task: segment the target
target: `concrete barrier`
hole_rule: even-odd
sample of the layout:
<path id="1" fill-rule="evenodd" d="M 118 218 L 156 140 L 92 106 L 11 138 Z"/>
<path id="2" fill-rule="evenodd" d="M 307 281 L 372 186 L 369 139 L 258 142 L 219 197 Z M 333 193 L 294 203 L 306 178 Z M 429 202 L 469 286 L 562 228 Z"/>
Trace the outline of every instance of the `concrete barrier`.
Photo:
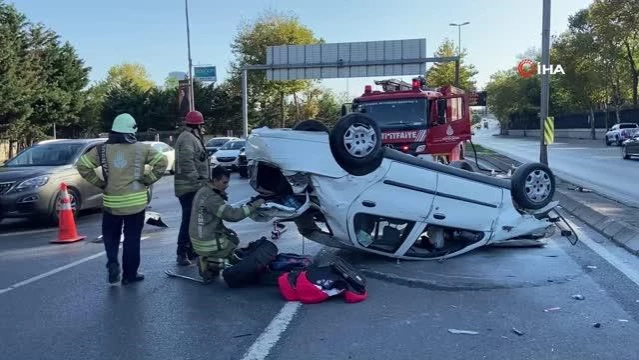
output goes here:
<path id="1" fill-rule="evenodd" d="M 591 134 L 591 129 L 555 129 L 554 138 L 562 138 L 585 139 L 592 139 Z M 519 137 L 524 137 L 522 136 L 538 138 L 540 134 L 540 130 L 514 130 L 510 129 L 508 132 L 508 136 Z M 595 133 L 596 139 L 600 139 L 603 140 L 604 136 L 607 131 L 606 129 L 595 129 Z"/>

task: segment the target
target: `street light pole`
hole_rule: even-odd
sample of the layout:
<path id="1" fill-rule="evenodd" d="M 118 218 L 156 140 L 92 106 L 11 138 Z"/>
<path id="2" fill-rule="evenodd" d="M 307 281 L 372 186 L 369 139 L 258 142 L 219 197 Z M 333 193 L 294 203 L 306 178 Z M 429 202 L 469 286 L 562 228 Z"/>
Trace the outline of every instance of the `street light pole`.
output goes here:
<path id="1" fill-rule="evenodd" d="M 186 21 L 187 41 L 188 59 L 189 93 L 189 111 L 194 111 L 194 98 L 193 94 L 194 92 L 193 87 L 192 64 L 191 52 L 190 37 L 189 15 L 188 6 L 188 0 L 185 0 L 185 9 Z"/>
<path id="2" fill-rule="evenodd" d="M 549 104 L 549 73 L 544 69 L 548 69 L 550 64 L 550 22 L 551 0 L 543 0 L 543 6 L 542 29 L 542 62 L 541 81 L 541 91 L 540 96 L 541 100 L 540 109 L 540 163 L 548 165 L 548 161 L 547 146 L 545 142 L 545 121 L 548 116 Z"/>
<path id="3" fill-rule="evenodd" d="M 448 25 L 458 27 L 458 55 L 461 56 L 462 49 L 461 44 L 461 27 L 467 25 L 471 23 L 467 21 L 468 22 L 460 23 L 462 24 L 451 23 Z"/>

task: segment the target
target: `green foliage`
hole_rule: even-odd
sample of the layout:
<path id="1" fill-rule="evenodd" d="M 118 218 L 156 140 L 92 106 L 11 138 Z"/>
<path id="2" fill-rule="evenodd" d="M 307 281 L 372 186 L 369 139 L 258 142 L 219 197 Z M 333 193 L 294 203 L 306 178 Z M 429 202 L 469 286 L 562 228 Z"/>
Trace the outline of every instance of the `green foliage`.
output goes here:
<path id="1" fill-rule="evenodd" d="M 617 110 L 617 121 L 619 121 L 619 109 L 625 104 L 637 105 L 639 78 L 638 62 L 639 56 L 639 3 L 635 1 L 603 0 L 595 0 L 589 7 L 575 12 L 568 20 L 569 26 L 565 32 L 552 39 L 551 54 L 551 64 L 560 65 L 564 68 L 565 74 L 550 75 L 550 115 L 564 113 L 591 112 L 598 109 L 607 109 L 610 105 Z M 524 79 L 518 76 L 513 68 L 493 75 L 487 87 L 490 109 L 502 123 L 502 128 L 507 126 L 510 117 L 519 114 L 534 114 L 539 105 L 540 82 L 538 77 Z M 539 62 L 538 51 L 521 57 L 533 58 Z"/>
<path id="2" fill-rule="evenodd" d="M 428 86 L 437 87 L 455 84 L 455 74 L 456 66 L 455 62 L 443 62 L 441 63 L 435 63 L 430 67 L 425 76 L 427 81 Z M 473 78 L 478 72 L 473 65 L 466 65 L 464 61 L 467 54 L 463 51 L 460 55 L 459 80 L 459 87 L 467 91 L 476 91 L 476 83 Z M 452 40 L 447 39 L 443 42 L 435 53 L 435 57 L 450 57 L 459 55 Z"/>
<path id="3" fill-rule="evenodd" d="M 90 70 L 77 55 L 74 48 L 68 43 L 61 43 L 58 34 L 42 25 L 30 23 L 25 16 L 17 11 L 15 7 L 0 0 L 0 80 L 0 133 L 3 137 L 26 144 L 50 134 L 54 124 L 61 126 L 76 125 L 79 121 L 85 98 L 83 90 L 88 83 L 88 74 Z"/>

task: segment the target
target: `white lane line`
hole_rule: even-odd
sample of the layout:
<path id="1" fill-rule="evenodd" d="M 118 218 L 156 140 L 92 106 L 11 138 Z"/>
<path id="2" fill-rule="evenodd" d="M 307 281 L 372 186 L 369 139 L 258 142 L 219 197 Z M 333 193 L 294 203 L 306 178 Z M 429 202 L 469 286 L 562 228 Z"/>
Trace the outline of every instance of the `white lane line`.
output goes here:
<path id="1" fill-rule="evenodd" d="M 295 315 L 301 306 L 301 302 L 288 302 L 283 306 L 279 312 L 251 346 L 241 359 L 244 360 L 262 360 L 266 359 L 272 349 L 277 343 L 289 325 Z"/>
<path id="2" fill-rule="evenodd" d="M 11 232 L 2 234 L 0 234 L 0 237 L 15 236 L 19 236 L 24 235 L 41 233 L 48 232 L 53 232 L 58 230 L 56 229 L 39 229 L 37 230 L 28 230 L 15 232 Z"/>
<path id="3" fill-rule="evenodd" d="M 86 257 L 66 265 L 57 268 L 42 274 L 33 277 L 23 281 L 14 284 L 4 289 L 0 289 L 0 295 L 16 289 L 52 275 L 86 262 L 99 257 L 105 254 L 103 250 L 102 252 Z"/>
<path id="4" fill-rule="evenodd" d="M 83 258 L 63 266 L 54 269 L 44 273 L 14 284 L 6 288 L 0 290 L 0 295 L 7 293 L 18 288 L 50 276 L 65 270 L 105 255 L 107 253 L 103 250 L 102 252 Z M 141 237 L 141 241 L 149 238 L 149 236 Z M 123 247 L 120 245 L 120 249 Z"/>
<path id="5" fill-rule="evenodd" d="M 614 267 L 625 275 L 630 280 L 639 286 L 639 273 L 627 265 L 604 247 L 598 243 L 589 238 L 574 222 L 567 219 L 579 237 L 578 239 Z M 563 214 L 564 218 L 567 218 L 566 214 L 564 211 Z"/>

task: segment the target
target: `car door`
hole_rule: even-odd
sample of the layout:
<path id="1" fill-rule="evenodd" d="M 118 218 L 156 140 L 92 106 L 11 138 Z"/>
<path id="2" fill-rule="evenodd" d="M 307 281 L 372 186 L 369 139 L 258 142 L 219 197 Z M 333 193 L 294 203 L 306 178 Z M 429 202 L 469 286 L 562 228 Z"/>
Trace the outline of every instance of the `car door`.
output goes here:
<path id="1" fill-rule="evenodd" d="M 439 173 L 437 188 L 437 194 L 434 199 L 432 211 L 427 219 L 429 224 L 468 230 L 488 232 L 492 231 L 493 223 L 499 216 L 504 195 L 504 189 L 489 184 L 450 174 Z"/>
<path id="2" fill-rule="evenodd" d="M 429 216 L 435 196 L 438 178 L 437 172 L 408 164 L 397 162 L 391 162 L 387 173 L 362 191 L 351 204 L 348 214 L 348 226 L 349 236 L 354 246 L 382 254 L 397 253 L 406 249 L 409 245 L 401 246 L 405 243 L 413 244 L 425 228 L 425 220 Z"/>

